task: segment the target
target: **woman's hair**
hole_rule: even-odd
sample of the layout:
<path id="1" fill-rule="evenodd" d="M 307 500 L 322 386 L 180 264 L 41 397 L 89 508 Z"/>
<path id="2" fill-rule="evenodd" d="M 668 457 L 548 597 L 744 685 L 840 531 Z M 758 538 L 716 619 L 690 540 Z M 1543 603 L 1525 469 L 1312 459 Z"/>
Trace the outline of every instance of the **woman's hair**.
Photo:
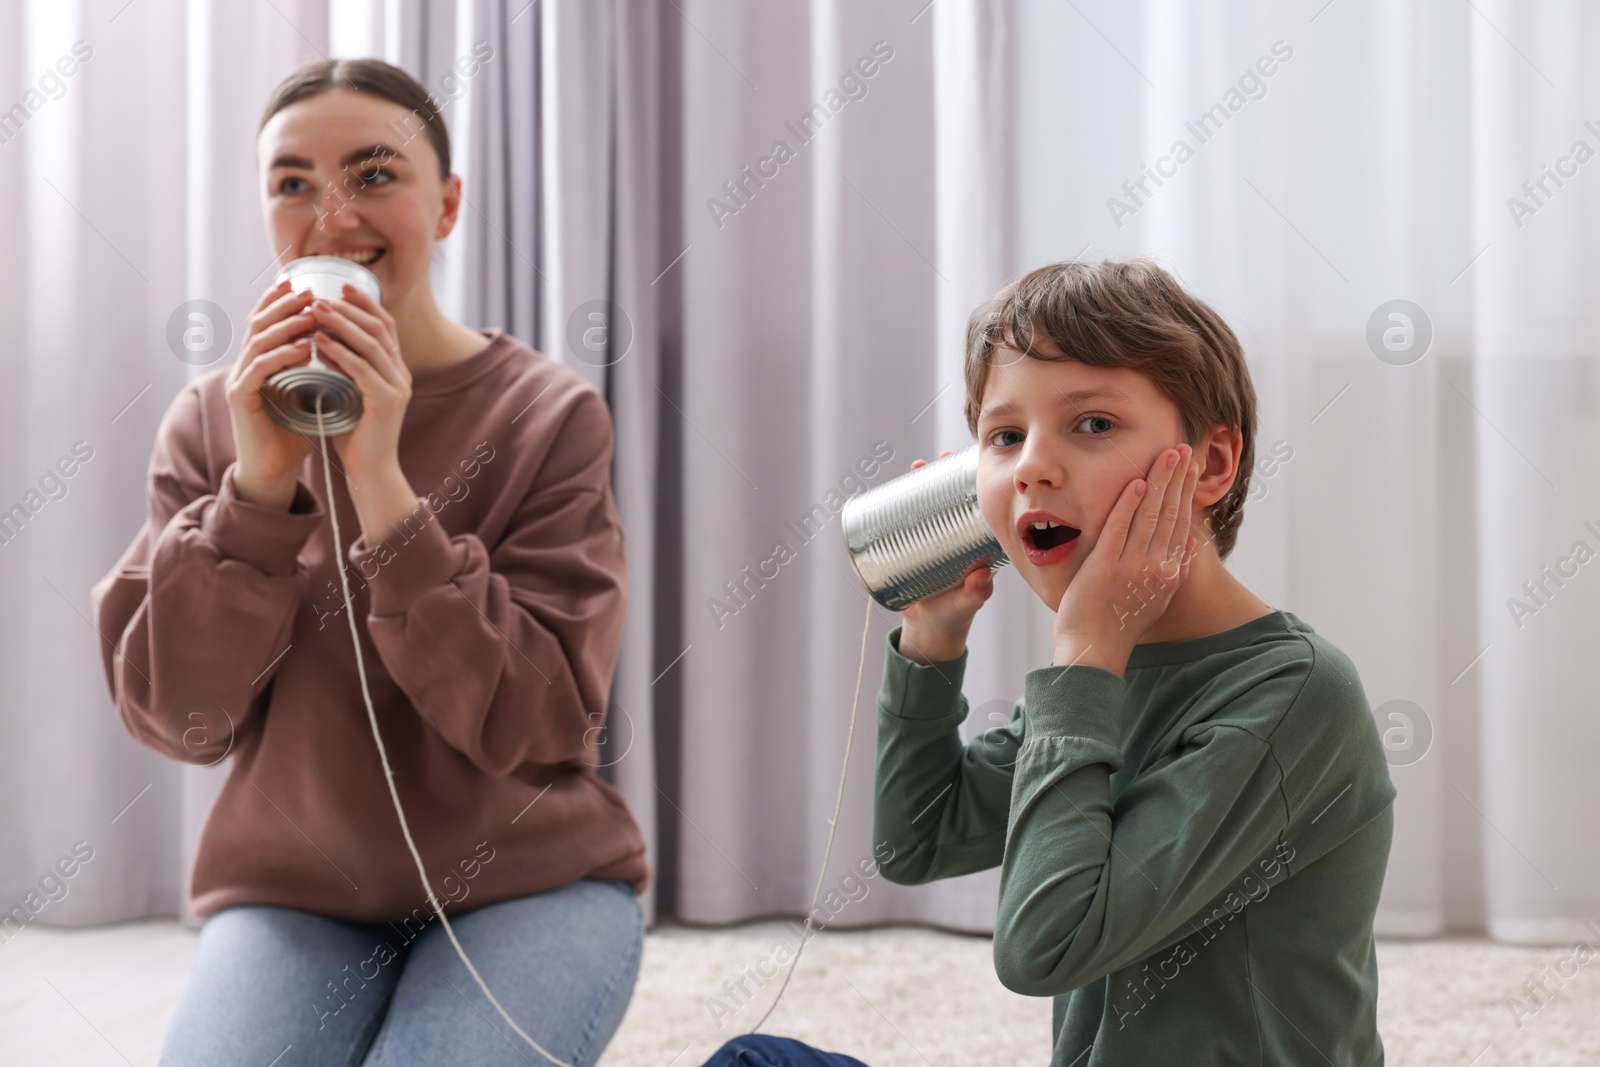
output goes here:
<path id="1" fill-rule="evenodd" d="M 297 101 L 333 89 L 343 88 L 365 93 L 400 105 L 411 113 L 400 131 L 402 141 L 411 140 L 419 130 L 425 132 L 439 159 L 441 179 L 448 178 L 450 171 L 449 135 L 439 105 L 428 91 L 407 72 L 382 60 L 369 59 L 319 59 L 306 63 L 287 76 L 271 94 L 258 127 L 258 133 L 277 112 Z"/>

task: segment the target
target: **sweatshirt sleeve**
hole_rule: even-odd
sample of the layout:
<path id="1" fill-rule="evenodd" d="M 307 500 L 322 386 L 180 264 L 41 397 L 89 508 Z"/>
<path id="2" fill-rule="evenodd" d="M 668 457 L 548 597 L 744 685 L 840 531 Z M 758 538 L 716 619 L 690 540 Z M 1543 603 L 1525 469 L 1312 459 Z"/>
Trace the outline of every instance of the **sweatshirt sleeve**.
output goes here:
<path id="1" fill-rule="evenodd" d="M 967 657 L 935 665 L 915 664 L 897 651 L 901 626 L 889 634 L 882 687 L 878 699 L 878 728 L 874 802 L 874 841 L 881 871 L 894 883 L 915 884 L 999 866 L 1005 848 L 1007 817 L 1020 732 L 1020 720 L 1014 713 L 1011 724 L 993 727 L 964 745 L 958 730 L 970 710 L 960 689 Z"/>
<path id="2" fill-rule="evenodd" d="M 190 384 L 173 401 L 160 424 L 148 472 L 147 517 L 135 539 L 113 570 L 91 589 L 91 606 L 99 633 L 102 662 L 113 703 L 126 727 L 141 744 L 172 758 L 201 765 L 214 764 L 258 724 L 273 675 L 288 644 L 294 613 L 309 578 L 297 555 L 323 518 L 320 506 L 305 483 L 298 481 L 289 512 L 263 507 L 238 498 L 231 478 L 237 464 L 228 465 L 216 489 L 207 478 L 203 408 L 197 386 Z"/>
<path id="3" fill-rule="evenodd" d="M 1273 749 L 1253 727 L 1252 717 L 1281 719 L 1299 698 L 1308 674 L 1292 665 L 1267 676 L 1190 727 L 1174 753 L 1139 773 L 1113 802 L 1109 776 L 1123 765 L 1118 737 L 1127 682 L 1103 667 L 1067 665 L 1029 671 L 1025 685 L 1024 734 L 1013 783 L 994 944 L 995 967 L 1002 983 L 1017 993 L 1038 996 L 1061 995 L 1132 963 L 1191 932 L 1190 920 L 1220 896 L 1237 892 L 1241 878 L 1279 845 L 1288 825 L 1282 770 Z"/>
<path id="4" fill-rule="evenodd" d="M 503 537 L 491 548 L 472 532 L 451 536 L 425 507 L 420 530 L 396 531 L 375 546 L 359 536 L 348 553 L 352 568 L 370 577 L 369 633 L 388 671 L 418 713 L 451 745 L 489 775 L 507 775 L 525 762 L 550 763 L 591 760 L 596 732 L 604 721 L 621 636 L 626 590 L 623 536 L 610 489 L 612 431 L 609 411 L 599 393 L 585 383 L 555 433 L 529 492 L 519 504 Z"/>

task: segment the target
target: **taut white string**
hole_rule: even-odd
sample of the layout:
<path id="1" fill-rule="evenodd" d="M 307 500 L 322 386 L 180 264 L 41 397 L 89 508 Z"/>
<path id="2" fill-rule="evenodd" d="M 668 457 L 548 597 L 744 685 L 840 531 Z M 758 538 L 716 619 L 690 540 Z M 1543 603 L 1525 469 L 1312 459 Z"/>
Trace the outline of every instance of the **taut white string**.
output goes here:
<path id="1" fill-rule="evenodd" d="M 514 1021 L 493 994 L 461 946 L 427 877 L 424 865 L 414 841 L 398 794 L 370 695 L 348 581 L 331 479 L 331 470 L 322 412 L 322 395 L 319 391 L 316 401 L 316 418 L 334 546 L 334 554 L 338 563 L 344 603 L 354 644 L 363 697 L 392 800 L 407 844 L 417 868 L 430 904 L 440 920 L 456 952 L 482 991 L 502 1017 L 534 1050 L 558 1067 L 574 1067 L 545 1050 Z"/>
<path id="2" fill-rule="evenodd" d="M 364 699 L 373 736 L 379 752 L 391 798 L 407 844 L 432 907 L 441 922 L 455 950 L 476 983 L 507 1024 L 537 1052 L 558 1067 L 574 1067 L 547 1051 L 522 1029 L 498 1001 L 461 946 L 428 879 L 400 800 L 370 695 L 346 571 L 336 507 L 333 496 L 331 470 L 319 393 L 316 400 L 316 414 L 325 485 L 342 594 L 350 627 Z M 858 669 L 836 799 L 823 859 L 796 954 L 771 1005 L 752 1028 L 751 1033 L 759 1031 L 783 997 L 798 966 L 805 944 L 810 936 L 837 833 L 857 722 L 873 605 L 869 599 L 863 626 Z"/>
<path id="3" fill-rule="evenodd" d="M 770 1016 L 783 996 L 796 970 L 805 944 L 809 938 L 813 920 L 828 868 L 840 817 L 858 713 L 860 696 L 869 636 L 873 602 L 869 598 L 863 629 L 857 679 L 852 704 L 844 756 L 834 810 L 821 867 L 799 945 L 781 986 L 773 1001 L 761 1018 L 751 1029 L 751 1033 L 757 1032 Z"/>

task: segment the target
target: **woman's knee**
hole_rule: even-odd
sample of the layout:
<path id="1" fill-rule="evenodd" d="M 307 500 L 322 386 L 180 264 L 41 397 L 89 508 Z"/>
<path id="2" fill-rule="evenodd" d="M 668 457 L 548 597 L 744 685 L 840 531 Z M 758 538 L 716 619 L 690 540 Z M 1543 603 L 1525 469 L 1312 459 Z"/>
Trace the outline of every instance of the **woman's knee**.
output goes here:
<path id="1" fill-rule="evenodd" d="M 593 1063 L 620 1023 L 636 983 L 643 943 L 642 913 L 630 886 L 584 880 L 541 893 L 485 905 L 449 920 L 464 950 L 505 1009 L 543 1045 L 568 1063 Z M 414 944 L 389 1012 L 367 1062 L 370 1067 L 396 1067 L 400 1064 L 443 1062 L 499 1062 L 508 1052 L 522 1054 L 521 1046 L 509 1045 L 496 1027 L 485 1023 L 497 1013 L 472 983 L 457 983 L 461 965 L 442 929 L 429 928 Z"/>
<path id="2" fill-rule="evenodd" d="M 585 879 L 575 883 L 589 900 L 586 909 L 597 928 L 607 930 L 623 949 L 631 946 L 636 950 L 642 946 L 644 935 L 644 921 L 642 908 L 631 885 L 617 881 L 598 881 Z"/>
<path id="3" fill-rule="evenodd" d="M 644 941 L 644 917 L 635 892 L 626 883 L 584 879 L 539 896 L 554 895 L 557 899 L 547 901 L 549 909 L 541 909 L 540 922 L 559 922 L 563 931 L 560 951 L 566 973 L 592 990 L 603 1001 L 613 1005 L 612 1012 L 600 1011 L 601 1016 L 615 1014 L 610 1028 L 619 1023 L 638 977 Z"/>
<path id="4" fill-rule="evenodd" d="M 346 1056 L 369 1043 L 393 988 L 393 977 L 361 973 L 373 935 L 366 927 L 288 908 L 242 904 L 214 913 L 202 928 L 190 977 L 179 1005 L 168 1026 L 161 1063 L 176 1065 L 242 1062 L 265 1055 L 265 1063 L 291 1042 L 312 1045 L 331 1057 Z"/>
<path id="5" fill-rule="evenodd" d="M 483 908 L 486 913 L 504 909 L 495 919 L 508 918 L 551 949 L 597 963 L 601 968 L 618 964 L 636 967 L 644 938 L 643 914 L 636 895 L 627 883 L 582 879 L 559 888 Z"/>

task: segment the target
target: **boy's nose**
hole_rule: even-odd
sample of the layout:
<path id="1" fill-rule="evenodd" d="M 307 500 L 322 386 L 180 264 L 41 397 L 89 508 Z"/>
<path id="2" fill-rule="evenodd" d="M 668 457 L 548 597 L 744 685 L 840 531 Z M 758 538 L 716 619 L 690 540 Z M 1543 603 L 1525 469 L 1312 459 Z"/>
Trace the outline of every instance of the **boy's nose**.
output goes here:
<path id="1" fill-rule="evenodd" d="M 1015 469 L 1014 478 L 1018 492 L 1022 492 L 1035 485 L 1045 485 L 1059 489 L 1065 481 L 1064 468 L 1058 459 L 1054 457 L 1049 449 L 1029 441 L 1024 443 L 1023 450 Z"/>

